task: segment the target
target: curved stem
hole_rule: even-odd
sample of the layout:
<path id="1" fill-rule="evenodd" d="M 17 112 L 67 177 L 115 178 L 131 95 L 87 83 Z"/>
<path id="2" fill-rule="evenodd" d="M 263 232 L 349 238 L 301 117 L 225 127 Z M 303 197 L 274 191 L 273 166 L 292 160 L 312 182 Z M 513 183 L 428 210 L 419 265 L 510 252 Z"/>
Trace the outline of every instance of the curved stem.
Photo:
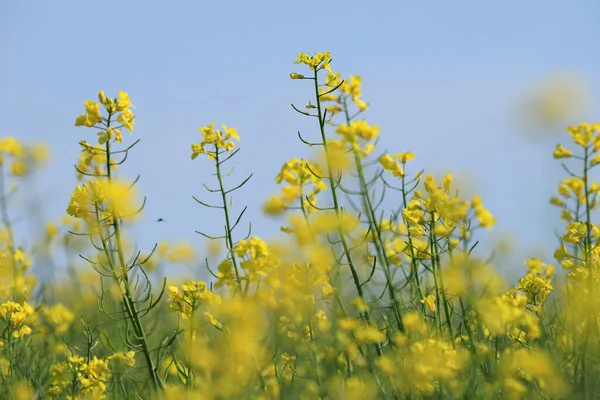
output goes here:
<path id="1" fill-rule="evenodd" d="M 133 326 L 137 339 L 140 343 L 152 384 L 154 390 L 162 390 L 163 386 L 151 356 L 146 333 L 144 328 L 135 302 L 133 298 L 128 276 L 127 265 L 124 256 L 120 230 L 119 217 L 113 211 L 112 220 L 112 224 L 115 234 L 115 245 L 118 257 L 120 272 L 120 276 L 117 272 L 113 260 L 111 267 L 113 275 L 118 284 L 120 280 L 123 284 L 119 284 L 125 308 L 129 319 Z M 110 140 L 106 141 L 106 153 L 107 179 L 110 185 L 113 179 L 111 169 L 111 161 Z M 103 246 L 107 256 L 112 255 L 108 250 L 106 240 L 102 240 Z M 107 131 L 110 127 L 112 113 L 110 111 L 107 122 Z M 113 257 L 108 257 L 110 263 Z"/>
<path id="2" fill-rule="evenodd" d="M 226 194 L 223 182 L 219 159 L 219 150 L 215 144 L 215 155 L 216 171 L 219 184 L 219 189 L 221 196 L 226 225 L 225 239 L 227 248 L 230 254 L 236 277 L 236 281 L 238 289 L 243 297 L 245 293 L 242 289 L 237 259 L 234 252 L 234 242 L 232 236 L 232 231 Z"/>
<path id="3" fill-rule="evenodd" d="M 331 164 L 331 160 L 328 149 L 328 143 L 324 128 L 325 124 L 325 119 L 323 118 L 322 107 L 319 94 L 318 74 L 318 70 L 314 69 L 314 87 L 316 96 L 316 100 L 321 137 L 325 153 L 328 172 L 328 178 L 331 189 L 332 196 L 332 200 L 334 204 L 334 210 L 338 219 L 341 215 L 341 212 L 336 190 L 335 189 L 335 183 L 333 175 L 334 170 Z M 364 298 L 364 294 L 356 268 L 352 259 L 346 236 L 342 228 L 339 226 L 338 231 L 343 248 L 352 276 L 353 281 L 359 297 L 366 303 Z M 363 314 L 368 324 L 371 324 L 371 316 L 368 308 Z M 376 348 L 379 355 L 382 354 L 381 346 L 377 344 Z"/>

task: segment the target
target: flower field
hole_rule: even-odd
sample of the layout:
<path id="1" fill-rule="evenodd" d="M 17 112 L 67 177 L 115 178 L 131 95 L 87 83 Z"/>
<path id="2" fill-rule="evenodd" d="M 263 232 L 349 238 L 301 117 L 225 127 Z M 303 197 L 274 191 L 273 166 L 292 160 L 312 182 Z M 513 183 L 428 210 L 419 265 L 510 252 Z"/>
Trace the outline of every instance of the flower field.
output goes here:
<path id="1" fill-rule="evenodd" d="M 525 259 L 518 280 L 505 279 L 487 250 L 480 250 L 478 244 L 497 223 L 481 196 L 462 197 L 450 173 L 436 179 L 417 163 L 419 157 L 408 149 L 379 149 L 380 127 L 362 117 L 369 104 L 361 91 L 362 77 L 338 74 L 329 52 L 299 54 L 289 78 L 313 91 L 303 105 L 293 104 L 297 117 L 311 119 L 314 130 L 297 134 L 297 145 L 311 148 L 311 157 L 282 160 L 282 168 L 272 174 L 281 190 L 264 198 L 263 213 L 282 222 L 278 240 L 262 240 L 236 194 L 239 188 L 252 186 L 251 174 L 237 181 L 229 175 L 245 133 L 216 122 L 201 127 L 192 148 L 176 150 L 213 172 L 213 178 L 192 201 L 222 217 L 222 225 L 197 232 L 225 255 L 217 261 L 194 261 L 195 249 L 159 244 L 148 251 L 138 250 L 129 231 L 142 216 L 146 200 L 135 179 L 120 172 L 130 153 L 141 151 L 135 127 L 135 93 L 99 94 L 84 102 L 81 116 L 72 116 L 81 133 L 80 155 L 73 155 L 78 180 L 61 221 L 48 223 L 40 241 L 20 241 L 14 226 L 12 193 L 19 190 L 21 181 L 44 166 L 45 149 L 8 136 L 0 139 L 0 183 L 0 399 L 355 399 L 590 399 L 600 397 L 600 229 L 594 222 L 600 188 L 593 175 L 600 160 L 600 124 L 583 123 L 566 128 L 563 143 L 557 145 L 553 157 L 564 164 L 564 177 L 556 176 L 557 194 L 541 207 L 559 207 L 564 230 L 557 236 L 553 259 Z M 32 270 L 37 260 L 64 265 L 70 278 L 57 282 L 37 278 Z M 185 261 L 205 270 L 210 279 L 199 281 L 171 273 L 170 265 Z M 75 268 L 76 261 L 85 261 L 85 268 Z"/>

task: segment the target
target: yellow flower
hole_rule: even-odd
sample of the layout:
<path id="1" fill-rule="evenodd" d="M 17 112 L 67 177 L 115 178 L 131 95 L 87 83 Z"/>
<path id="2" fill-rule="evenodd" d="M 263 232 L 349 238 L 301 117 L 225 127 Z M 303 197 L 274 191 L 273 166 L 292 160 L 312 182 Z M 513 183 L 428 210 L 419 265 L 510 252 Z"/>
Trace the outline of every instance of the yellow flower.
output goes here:
<path id="1" fill-rule="evenodd" d="M 338 126 L 336 132 L 345 138 L 344 139 L 351 143 L 356 142 L 360 138 L 366 140 L 374 140 L 378 136 L 379 132 L 379 127 L 376 125 L 371 127 L 365 120 L 356 120 L 350 122 L 350 126 L 345 124 Z"/>
<path id="2" fill-rule="evenodd" d="M 221 296 L 209 290 L 204 282 L 198 281 L 189 281 L 182 285 L 181 286 L 181 290 L 176 286 L 171 285 L 168 289 L 169 293 L 169 299 L 171 303 L 169 307 L 173 311 L 181 313 L 183 319 L 187 319 L 191 318 L 198 308 L 213 304 L 221 304 L 222 300 Z"/>
<path id="3" fill-rule="evenodd" d="M 445 193 L 449 193 L 450 189 L 452 184 L 453 178 L 451 174 L 446 174 L 444 177 L 443 185 Z"/>
<path id="4" fill-rule="evenodd" d="M 177 262 L 187 263 L 191 263 L 196 260 L 197 256 L 194 246 L 189 243 L 181 243 L 172 247 L 169 252 L 168 257 L 169 261 L 173 263 L 179 263 Z"/>
<path id="5" fill-rule="evenodd" d="M 112 356 L 107 357 L 107 360 L 110 360 L 115 359 L 124 361 L 128 366 L 134 366 L 135 364 L 135 352 L 133 351 L 129 351 L 124 354 L 121 352 L 114 353 Z"/>
<path id="6" fill-rule="evenodd" d="M 210 323 L 218 329 L 221 330 L 222 328 L 222 323 L 212 314 L 208 312 L 204 312 L 204 314 L 208 319 Z"/>
<path id="7" fill-rule="evenodd" d="M 558 207 L 564 207 L 566 206 L 565 202 L 560 199 L 555 197 L 551 197 L 550 202 L 550 204 L 554 205 Z"/>
<path id="8" fill-rule="evenodd" d="M 212 121 L 211 125 L 201 127 L 197 129 L 202 132 L 203 140 L 200 144 L 191 144 L 192 150 L 192 154 L 191 158 L 194 159 L 200 154 L 207 154 L 210 159 L 215 159 L 219 149 L 223 149 L 226 151 L 231 151 L 235 146 L 234 142 L 229 139 L 233 138 L 240 142 L 240 138 L 235 128 L 229 128 L 225 125 L 222 125 L 223 130 L 215 129 L 214 126 L 215 122 Z M 207 150 L 206 145 L 212 145 L 215 150 Z"/>
<path id="9" fill-rule="evenodd" d="M 233 290 L 235 286 L 235 275 L 232 262 L 228 259 L 224 259 L 218 266 L 218 270 L 217 274 L 218 280 L 215 284 L 214 288 L 218 289 L 223 286 L 228 286 L 230 290 Z"/>
<path id="10" fill-rule="evenodd" d="M 322 293 L 324 298 L 327 299 L 331 299 L 335 293 L 336 289 L 329 283 L 326 283 L 322 288 Z"/>
<path id="11" fill-rule="evenodd" d="M 553 155 L 555 159 L 568 158 L 572 157 L 573 153 L 569 150 L 563 147 L 562 144 L 557 144 L 556 148 L 553 154 Z"/>
<path id="12" fill-rule="evenodd" d="M 273 215 L 275 215 L 280 214 L 286 210 L 287 210 L 287 205 L 280 200 L 277 196 L 273 196 L 268 199 L 268 201 L 264 204 L 263 209 L 263 211 L 268 214 Z"/>
<path id="13" fill-rule="evenodd" d="M 545 300 L 554 288 L 550 283 L 550 279 L 542 276 L 538 276 L 534 274 L 528 274 L 520 279 L 517 289 L 523 292 L 527 295 L 529 302 L 535 305 Z"/>
<path id="14" fill-rule="evenodd" d="M 595 132 L 600 131 L 600 124 L 581 123 L 577 126 L 568 126 L 567 131 L 572 135 L 573 142 L 583 147 L 589 146 L 591 142 Z"/>
<path id="15" fill-rule="evenodd" d="M 352 331 L 357 329 L 359 325 L 359 321 L 355 319 L 351 318 L 343 318 L 339 320 L 338 319 L 337 323 L 340 329 L 348 331 Z"/>
<path id="16" fill-rule="evenodd" d="M 493 225 L 497 222 L 493 215 L 479 203 L 475 208 L 475 215 L 479 221 L 480 226 L 488 229 L 491 229 Z M 472 202 L 475 204 L 475 201 Z"/>
<path id="17" fill-rule="evenodd" d="M 356 297 L 352 302 L 352 303 L 360 312 L 364 312 L 368 311 L 368 307 L 363 297 Z"/>
<path id="18" fill-rule="evenodd" d="M 119 91 L 118 93 L 118 97 L 115 110 L 118 111 L 124 111 L 125 109 L 130 108 L 130 107 L 135 108 L 131 103 L 128 93 L 127 93 L 123 91 Z"/>
<path id="19" fill-rule="evenodd" d="M 535 382 L 537 387 L 543 391 L 548 398 L 561 398 L 567 393 L 567 388 L 563 377 L 550 356 L 541 351 L 536 349 L 520 348 L 511 351 L 509 347 L 501 357 L 500 373 L 505 377 L 504 384 L 504 388 L 514 399 L 526 395 L 528 388 L 520 382 L 526 381 Z"/>
<path id="20" fill-rule="evenodd" d="M 362 100 L 359 99 L 355 101 L 355 105 L 358 107 L 361 112 L 366 110 L 368 108 L 368 104 Z"/>
<path id="21" fill-rule="evenodd" d="M 304 64 L 310 67 L 310 69 L 316 71 L 325 68 L 328 72 L 332 73 L 331 69 L 329 64 L 331 60 L 331 56 L 330 52 L 318 52 L 311 56 L 307 53 L 299 53 L 298 56 L 297 61 L 295 61 L 295 64 Z"/>
<path id="22" fill-rule="evenodd" d="M 380 343 L 384 341 L 386 337 L 384 333 L 380 331 L 376 328 L 372 326 L 363 326 L 357 329 L 355 333 L 357 342 L 362 343 Z"/>
<path id="23" fill-rule="evenodd" d="M 361 91 L 362 79 L 359 75 L 351 76 L 344 81 L 344 83 L 340 88 L 342 92 L 349 94 L 353 101 L 357 102 L 362 95 Z"/>
<path id="24" fill-rule="evenodd" d="M 135 120 L 133 112 L 127 108 L 122 110 L 122 111 L 117 118 L 117 121 L 121 123 L 123 127 L 129 131 L 131 133 L 132 133 L 133 127 Z"/>
<path id="25" fill-rule="evenodd" d="M 46 235 L 48 239 L 52 239 L 56 237 L 58 234 L 58 226 L 53 222 L 48 222 L 46 225 Z"/>
<path id="26" fill-rule="evenodd" d="M 58 303 L 43 310 L 46 318 L 55 328 L 55 332 L 60 335 L 65 333 L 76 316 L 67 308 L 61 303 Z"/>
<path id="27" fill-rule="evenodd" d="M 82 126 L 91 127 L 102 121 L 102 117 L 100 113 L 100 108 L 99 104 L 91 100 L 87 100 L 84 104 L 86 112 L 76 119 L 75 126 Z"/>
<path id="28" fill-rule="evenodd" d="M 104 186 L 104 194 L 106 201 L 108 211 L 120 218 L 128 217 L 130 218 L 138 216 L 139 205 L 136 201 L 137 195 L 136 189 L 126 182 L 118 180 L 115 180 Z"/>
<path id="29" fill-rule="evenodd" d="M 431 295 L 430 295 L 419 301 L 422 303 L 426 306 L 428 310 L 434 313 L 437 311 L 436 302 L 435 304 L 436 299 L 435 296 Z"/>
<path id="30" fill-rule="evenodd" d="M 9 136 L 2 139 L 0 139 L 0 152 L 9 154 L 9 155 L 20 158 L 24 156 L 25 152 L 23 146 L 18 140 L 11 136 Z"/>
<path id="31" fill-rule="evenodd" d="M 31 156 L 34 162 L 38 164 L 42 164 L 48 161 L 50 154 L 50 149 L 46 144 L 42 143 L 34 143 L 30 150 Z"/>
<path id="32" fill-rule="evenodd" d="M 21 176 L 25 175 L 28 170 L 28 166 L 25 162 L 20 160 L 17 160 L 12 163 L 10 168 L 11 172 L 14 176 Z"/>
<path id="33" fill-rule="evenodd" d="M 570 256 L 565 247 L 564 244 L 561 243 L 561 244 L 555 252 L 554 254 L 554 258 L 559 261 L 563 261 L 565 258 Z"/>
<path id="34" fill-rule="evenodd" d="M 393 155 L 392 158 L 400 160 L 403 164 L 407 163 L 409 161 L 414 160 L 415 156 L 414 153 L 410 152 L 406 152 Z"/>
<path id="35" fill-rule="evenodd" d="M 326 85 L 330 90 L 337 86 L 338 84 L 338 74 L 333 73 L 329 73 L 326 77 Z"/>
<path id="36" fill-rule="evenodd" d="M 388 154 L 382 155 L 379 160 L 379 163 L 383 166 L 384 170 L 389 171 L 394 177 L 401 178 L 404 176 L 404 171 L 400 164 L 394 161 L 393 157 Z"/>
<path id="37" fill-rule="evenodd" d="M 353 165 L 352 160 L 349 153 L 349 149 L 343 141 L 337 140 L 328 140 L 328 152 L 323 151 L 319 152 L 319 164 L 325 166 L 328 160 L 334 169 L 341 171 L 349 171 Z"/>

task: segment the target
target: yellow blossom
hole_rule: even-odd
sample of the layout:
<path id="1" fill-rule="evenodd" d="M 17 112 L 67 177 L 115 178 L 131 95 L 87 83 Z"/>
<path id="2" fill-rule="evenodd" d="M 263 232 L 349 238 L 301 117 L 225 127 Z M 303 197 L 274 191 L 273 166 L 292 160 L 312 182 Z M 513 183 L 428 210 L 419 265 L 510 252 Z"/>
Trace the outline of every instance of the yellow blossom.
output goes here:
<path id="1" fill-rule="evenodd" d="M 436 296 L 430 295 L 421 300 L 421 304 L 422 303 L 426 306 L 428 310 L 434 313 L 437 311 L 436 302 L 435 304 L 436 298 L 434 297 Z"/>
<path id="2" fill-rule="evenodd" d="M 556 148 L 554 152 L 554 158 L 557 159 L 564 158 L 568 158 L 572 157 L 573 153 L 569 150 L 565 148 L 560 144 L 557 144 Z"/>

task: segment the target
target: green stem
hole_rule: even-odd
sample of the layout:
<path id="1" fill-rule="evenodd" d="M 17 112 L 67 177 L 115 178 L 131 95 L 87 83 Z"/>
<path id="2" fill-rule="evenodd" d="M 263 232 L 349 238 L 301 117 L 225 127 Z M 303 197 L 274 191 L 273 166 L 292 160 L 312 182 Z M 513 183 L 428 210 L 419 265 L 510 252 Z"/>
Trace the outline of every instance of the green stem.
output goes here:
<path id="1" fill-rule="evenodd" d="M 242 289 L 240 277 L 238 263 L 234 253 L 234 242 L 232 236 L 232 232 L 226 194 L 223 183 L 219 159 L 219 150 L 215 144 L 215 154 L 216 170 L 223 207 L 226 225 L 226 245 L 230 254 L 231 260 L 234 267 L 238 289 L 243 297 L 245 293 Z"/>
<path id="2" fill-rule="evenodd" d="M 323 117 L 322 107 L 319 94 L 318 73 L 318 69 L 315 68 L 314 73 L 314 85 L 318 115 L 319 125 L 321 137 L 326 157 L 326 161 L 328 172 L 328 178 L 331 189 L 333 207 L 337 217 L 341 218 L 341 212 L 336 190 L 334 177 L 333 176 L 334 170 L 331 164 L 331 159 L 329 155 L 327 138 L 326 136 L 324 127 L 326 122 Z M 366 304 L 362 287 L 357 271 L 355 267 L 347 241 L 346 236 L 341 226 L 338 231 L 344 252 L 344 254 L 348 262 L 354 284 L 356 288 L 358 295 L 363 301 Z M 363 314 L 365 319 L 368 324 L 371 324 L 371 318 L 369 310 L 365 310 Z M 376 348 L 379 355 L 382 354 L 381 346 L 377 344 Z"/>
<path id="3" fill-rule="evenodd" d="M 369 194 L 362 163 L 356 148 L 353 148 L 354 159 L 361 188 L 363 204 L 363 208 L 365 209 L 371 230 L 374 234 L 374 242 L 378 257 L 384 268 L 390 299 L 392 303 L 392 308 L 394 312 L 394 317 L 400 331 L 405 332 L 399 307 L 399 302 L 392 277 L 389 263 L 387 258 L 379 224 L 378 225 L 372 202 Z M 344 109 L 346 116 L 346 123 L 350 125 L 350 118 L 348 112 L 346 101 L 344 99 Z"/>
<path id="4" fill-rule="evenodd" d="M 418 273 L 418 265 L 415 253 L 414 246 L 412 239 L 412 235 L 410 232 L 410 225 L 409 221 L 402 216 L 403 221 L 406 226 L 407 232 L 408 244 L 410 249 L 411 263 L 412 270 L 410 275 L 414 274 L 416 285 L 418 292 L 419 296 L 419 300 L 423 300 L 424 296 L 422 290 Z M 406 181 L 405 176 L 403 173 L 401 183 L 401 189 L 404 209 L 406 209 L 408 205 L 406 193 Z M 425 312 L 425 306 L 426 305 L 422 304 L 422 311 Z M 405 168 L 405 164 L 403 162 L 403 168 Z"/>
<path id="5" fill-rule="evenodd" d="M 120 230 L 119 217 L 113 213 L 112 217 L 113 221 L 112 225 L 115 233 L 115 244 L 120 265 L 120 276 L 118 276 L 117 283 L 121 281 L 123 285 L 119 284 L 124 304 L 128 317 L 134 328 L 135 337 L 140 343 L 154 391 L 158 391 L 163 389 L 163 385 L 151 356 L 146 333 L 141 321 L 137 307 L 132 295 L 129 280 L 127 268 L 127 264 L 124 257 Z M 109 184 L 112 182 L 111 161 L 110 140 L 106 141 L 106 155 L 107 177 Z M 104 249 L 107 256 L 113 252 L 109 252 L 106 244 L 106 240 L 102 239 Z M 111 120 L 112 113 L 109 112 L 106 128 L 109 129 Z M 114 264 L 111 263 L 113 273 L 113 277 L 117 275 Z M 112 256 L 107 258 L 112 261 Z"/>
<path id="6" fill-rule="evenodd" d="M 448 300 L 446 296 L 441 269 L 437 238 L 434 232 L 435 225 L 434 218 L 434 212 L 432 212 L 430 223 L 431 246 L 432 256 L 432 266 L 438 304 L 438 317 L 440 321 L 440 331 L 441 329 L 441 311 L 439 308 L 440 303 L 442 303 L 446 320 L 449 330 L 452 346 L 455 347 L 455 340 L 452 322 L 449 310 Z M 443 334 L 442 330 L 440 333 Z"/>
<path id="7" fill-rule="evenodd" d="M 588 166 L 589 156 L 589 146 L 586 146 L 584 154 L 584 172 L 583 176 L 584 186 L 586 221 L 585 219 L 586 235 L 584 250 L 584 258 L 588 272 L 588 281 L 589 291 L 588 295 L 590 299 L 594 299 L 593 263 L 591 259 L 592 245 L 591 211 L 589 184 L 589 170 Z M 582 386 L 584 393 L 584 398 L 587 398 L 587 353 L 589 341 L 589 337 L 591 333 L 591 326 L 592 319 L 588 317 L 586 323 L 584 341 L 583 339 L 582 353 L 583 353 L 581 362 Z"/>

